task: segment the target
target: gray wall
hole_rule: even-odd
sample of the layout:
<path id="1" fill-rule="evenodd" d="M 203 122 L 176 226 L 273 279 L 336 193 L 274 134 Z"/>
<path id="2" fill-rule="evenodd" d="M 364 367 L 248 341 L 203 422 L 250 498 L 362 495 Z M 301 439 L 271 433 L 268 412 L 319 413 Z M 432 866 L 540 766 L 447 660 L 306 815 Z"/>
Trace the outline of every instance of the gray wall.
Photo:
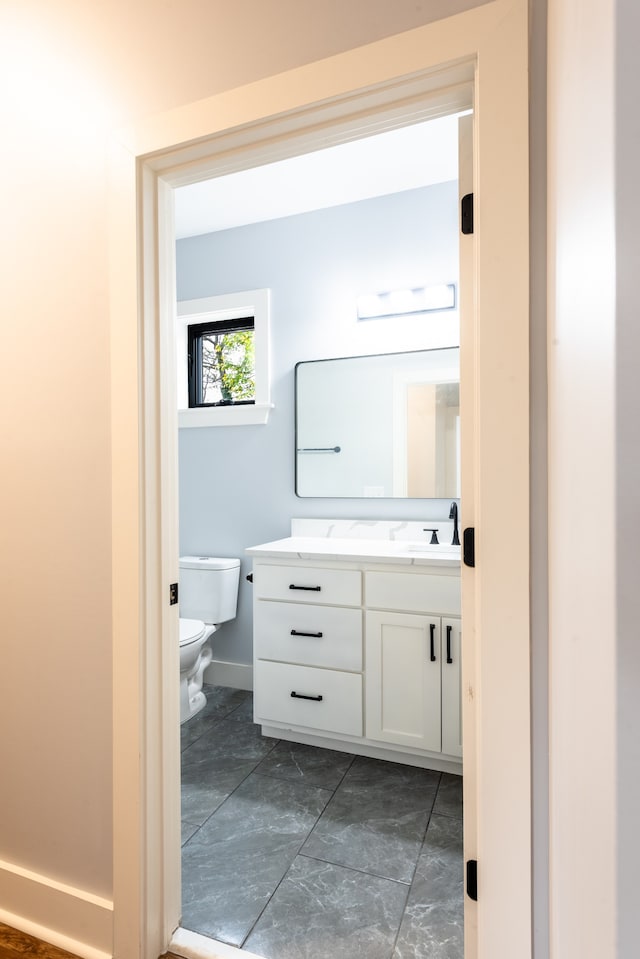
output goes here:
<path id="1" fill-rule="evenodd" d="M 547 187 L 546 178 L 547 132 L 546 98 L 547 92 L 547 11 L 546 2 L 530 2 L 531 19 L 530 76 L 530 235 L 531 302 L 530 355 L 531 527 L 531 701 L 532 723 L 532 820 L 533 894 L 533 951 L 536 959 L 549 956 L 549 790 L 548 601 L 547 386 L 547 236 Z"/>
<path id="2" fill-rule="evenodd" d="M 437 314 L 416 318 L 356 322 L 356 297 L 362 293 L 458 280 L 457 184 L 452 182 L 389 196 L 178 241 L 177 248 L 177 295 L 183 300 L 259 288 L 271 288 L 272 400 L 275 404 L 267 426 L 215 427 L 180 430 L 180 552 L 238 556 L 242 559 L 238 617 L 223 628 L 215 641 L 215 658 L 238 663 L 252 662 L 251 586 L 244 579 L 252 564 L 243 551 L 249 546 L 288 535 L 291 517 L 422 518 L 445 517 L 449 501 L 297 498 L 294 491 L 294 366 L 300 360 L 456 344 L 458 338 L 442 340 Z"/>
<path id="3" fill-rule="evenodd" d="M 640 746 L 638 710 L 640 682 L 640 645 L 638 641 L 638 623 L 640 619 L 640 592 L 638 588 L 638 570 L 640 566 L 640 461 L 638 446 L 638 410 L 640 406 L 640 382 L 638 376 L 638 358 L 640 354 L 640 332 L 638 324 L 638 277 L 640 273 L 640 250 L 637 233 L 640 200 L 636 187 L 640 156 L 640 118 L 637 107 L 637 39 L 640 29 L 640 10 L 636 4 L 616 4 L 616 75 L 615 79 L 617 128 L 616 159 L 617 319 L 617 444 L 616 503 L 613 507 L 619 533 L 617 552 L 618 666 L 617 674 L 618 712 L 617 767 L 619 777 L 617 834 L 619 854 L 617 879 L 618 913 L 618 955 L 624 959 L 638 954 L 637 910 L 640 899 L 640 831 L 638 827 L 638 809 L 640 805 Z"/>

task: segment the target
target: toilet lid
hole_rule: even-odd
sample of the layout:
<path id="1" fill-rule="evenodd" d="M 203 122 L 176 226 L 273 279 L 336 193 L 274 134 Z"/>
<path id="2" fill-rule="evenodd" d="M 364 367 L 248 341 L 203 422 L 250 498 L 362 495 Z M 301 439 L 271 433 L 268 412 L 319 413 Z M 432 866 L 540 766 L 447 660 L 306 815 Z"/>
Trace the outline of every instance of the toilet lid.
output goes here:
<path id="1" fill-rule="evenodd" d="M 180 646 L 185 646 L 199 639 L 203 634 L 205 630 L 204 624 L 201 620 L 187 619 L 180 618 L 179 622 L 180 628 Z"/>

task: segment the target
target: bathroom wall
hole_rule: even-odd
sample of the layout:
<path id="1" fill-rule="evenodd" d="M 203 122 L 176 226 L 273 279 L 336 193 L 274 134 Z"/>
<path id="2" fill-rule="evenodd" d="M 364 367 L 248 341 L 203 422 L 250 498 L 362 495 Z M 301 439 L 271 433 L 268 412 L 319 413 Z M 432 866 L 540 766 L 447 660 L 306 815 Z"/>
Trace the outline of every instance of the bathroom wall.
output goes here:
<path id="1" fill-rule="evenodd" d="M 272 398 L 275 405 L 267 426 L 217 427 L 180 430 L 180 552 L 239 556 L 242 560 L 238 617 L 224 627 L 215 641 L 214 659 L 247 664 L 252 660 L 251 587 L 245 579 L 252 562 L 243 555 L 246 547 L 287 535 L 292 516 L 341 516 L 426 519 L 448 514 L 449 500 L 337 499 L 298 498 L 294 491 L 294 366 L 301 360 L 458 344 L 458 313 L 357 322 L 356 297 L 362 293 L 458 280 L 457 183 L 447 183 L 292 217 L 177 241 L 178 300 L 266 287 L 271 291 Z"/>

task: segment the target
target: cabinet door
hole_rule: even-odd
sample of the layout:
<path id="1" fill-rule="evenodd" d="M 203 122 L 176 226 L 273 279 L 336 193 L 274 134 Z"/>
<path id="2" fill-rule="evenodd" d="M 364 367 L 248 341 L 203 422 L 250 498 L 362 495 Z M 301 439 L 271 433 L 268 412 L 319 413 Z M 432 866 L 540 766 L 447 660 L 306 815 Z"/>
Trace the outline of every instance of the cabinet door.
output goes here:
<path id="1" fill-rule="evenodd" d="M 441 752 L 441 622 L 439 617 L 393 612 L 368 611 L 366 615 L 366 738 Z"/>
<path id="2" fill-rule="evenodd" d="M 442 752 L 453 757 L 462 757 L 461 670 L 461 622 L 458 617 L 442 618 L 441 651 L 442 675 Z"/>

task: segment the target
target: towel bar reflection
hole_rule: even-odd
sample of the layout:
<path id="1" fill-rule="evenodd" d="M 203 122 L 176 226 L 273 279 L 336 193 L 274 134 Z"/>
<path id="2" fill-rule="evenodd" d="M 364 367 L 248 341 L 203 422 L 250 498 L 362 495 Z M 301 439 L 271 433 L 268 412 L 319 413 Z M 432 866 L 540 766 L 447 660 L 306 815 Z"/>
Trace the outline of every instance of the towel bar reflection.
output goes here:
<path id="1" fill-rule="evenodd" d="M 335 447 L 317 448 L 298 448 L 297 451 L 299 453 L 337 453 L 341 452 L 341 446 L 333 446 Z"/>

